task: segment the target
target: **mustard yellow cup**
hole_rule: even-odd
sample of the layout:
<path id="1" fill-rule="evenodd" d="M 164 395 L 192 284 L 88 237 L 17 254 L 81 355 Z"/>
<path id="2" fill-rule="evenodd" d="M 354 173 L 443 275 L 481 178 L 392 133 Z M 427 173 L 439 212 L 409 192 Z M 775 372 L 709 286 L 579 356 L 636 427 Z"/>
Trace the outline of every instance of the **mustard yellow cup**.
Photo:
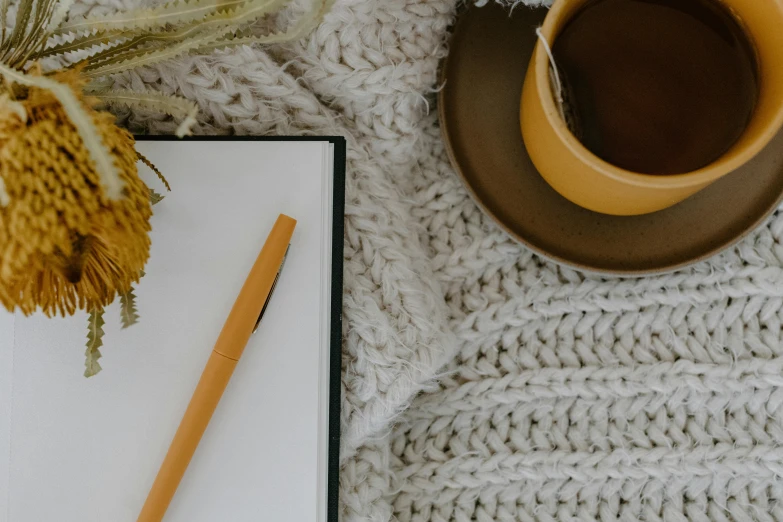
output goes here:
<path id="1" fill-rule="evenodd" d="M 755 49 L 758 68 L 759 95 L 753 115 L 744 132 L 731 148 L 715 161 L 701 169 L 682 174 L 660 176 L 636 173 L 616 167 L 594 155 L 576 139 L 560 116 L 550 84 L 550 61 L 541 40 L 537 44 L 527 70 L 521 98 L 520 119 L 522 136 L 529 155 L 540 174 L 557 192 L 577 205 L 601 213 L 616 215 L 638 215 L 658 211 L 680 202 L 746 163 L 768 144 L 783 125 L 783 0 L 720 0 L 739 20 Z M 541 28 L 542 37 L 552 45 L 565 25 L 589 0 L 555 0 Z"/>

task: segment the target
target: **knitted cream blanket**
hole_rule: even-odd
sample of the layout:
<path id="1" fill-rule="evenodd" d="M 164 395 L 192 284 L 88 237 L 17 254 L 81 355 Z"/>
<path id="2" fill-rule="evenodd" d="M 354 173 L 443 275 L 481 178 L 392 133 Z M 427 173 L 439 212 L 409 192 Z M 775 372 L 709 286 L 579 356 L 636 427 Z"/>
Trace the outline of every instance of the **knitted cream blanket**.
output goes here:
<path id="1" fill-rule="evenodd" d="M 783 520 L 783 350 L 781 324 L 783 320 L 783 216 L 777 215 L 738 247 L 713 261 L 670 275 L 637 279 L 614 279 L 589 276 L 548 263 L 512 241 L 475 207 L 449 164 L 439 134 L 435 106 L 438 67 L 457 8 L 457 0 L 339 0 L 322 25 L 305 41 L 271 49 L 243 48 L 136 71 L 119 80 L 126 86 L 180 93 L 202 105 L 200 133 L 273 134 L 340 134 L 349 140 L 346 210 L 341 505 L 343 521 L 627 520 Z M 139 113 L 123 117 L 132 129 L 171 133 L 176 123 Z"/>

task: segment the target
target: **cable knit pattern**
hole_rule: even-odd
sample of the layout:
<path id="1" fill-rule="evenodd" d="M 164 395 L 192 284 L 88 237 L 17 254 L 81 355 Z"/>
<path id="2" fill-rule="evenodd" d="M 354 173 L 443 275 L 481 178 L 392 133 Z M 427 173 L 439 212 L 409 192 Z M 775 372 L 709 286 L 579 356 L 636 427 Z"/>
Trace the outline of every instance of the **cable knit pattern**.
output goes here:
<path id="1" fill-rule="evenodd" d="M 448 164 L 434 110 L 439 60 L 447 53 L 448 32 L 459 8 L 456 0 L 340 0 L 317 31 L 301 42 L 270 48 L 242 48 L 141 69 L 117 79 L 119 86 L 179 93 L 201 104 L 200 133 L 271 134 L 340 134 L 349 142 L 346 209 L 341 504 L 342 521 L 452 522 L 526 520 L 762 521 L 783 520 L 783 310 L 783 215 L 777 214 L 734 250 L 678 273 L 646 278 L 603 278 L 552 265 L 516 244 L 477 209 Z M 135 131 L 171 132 L 177 124 L 155 114 L 122 114 L 119 119 Z M 109 4 L 83 8 L 109 9 Z"/>

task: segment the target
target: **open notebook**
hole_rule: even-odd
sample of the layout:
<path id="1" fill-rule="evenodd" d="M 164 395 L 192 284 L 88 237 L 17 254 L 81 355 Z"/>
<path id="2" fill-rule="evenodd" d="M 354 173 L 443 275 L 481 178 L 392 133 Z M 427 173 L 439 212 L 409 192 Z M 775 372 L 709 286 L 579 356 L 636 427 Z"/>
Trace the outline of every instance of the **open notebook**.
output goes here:
<path id="1" fill-rule="evenodd" d="M 0 311 L 0 522 L 131 522 L 135 521 L 228 313 L 277 216 L 282 212 L 298 220 L 285 266 L 259 328 L 251 339 L 165 517 L 165 522 L 336 521 L 339 420 L 342 270 L 345 146 L 343 138 L 173 139 L 140 139 L 136 147 L 167 176 L 173 190 L 154 207 L 151 256 L 136 291 L 140 322 L 121 330 L 118 302 L 107 309 L 101 373 L 89 379 L 83 377 L 86 313 L 67 318 L 24 317 Z M 141 177 L 163 193 L 152 171 L 140 164 Z"/>

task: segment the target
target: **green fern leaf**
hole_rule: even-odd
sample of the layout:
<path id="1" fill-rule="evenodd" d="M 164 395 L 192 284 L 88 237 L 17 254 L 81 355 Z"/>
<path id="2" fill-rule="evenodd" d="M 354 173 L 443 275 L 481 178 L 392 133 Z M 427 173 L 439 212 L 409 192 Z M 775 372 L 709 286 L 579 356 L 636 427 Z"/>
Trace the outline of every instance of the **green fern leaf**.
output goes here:
<path id="1" fill-rule="evenodd" d="M 150 195 L 150 201 L 151 205 L 155 205 L 161 201 L 166 197 L 158 193 L 153 189 L 149 189 Z"/>
<path id="2" fill-rule="evenodd" d="M 88 329 L 85 356 L 85 369 L 84 376 L 89 377 L 93 376 L 100 372 L 102 368 L 98 362 L 102 355 L 99 349 L 103 344 L 102 338 L 104 334 L 103 327 L 105 323 L 103 317 L 104 312 L 103 308 L 96 308 L 90 311 L 88 322 Z"/>
<path id="3" fill-rule="evenodd" d="M 169 115 L 184 120 L 175 133 L 179 138 L 190 132 L 190 125 L 196 122 L 195 118 L 199 107 L 193 102 L 181 97 L 152 92 L 136 92 L 128 90 L 117 90 L 104 93 L 93 94 L 93 97 L 108 105 L 120 104 L 132 108 L 142 108 Z"/>
<path id="4" fill-rule="evenodd" d="M 2 43 L 8 44 L 7 51 L 2 58 L 4 64 L 20 70 L 33 54 L 42 47 L 48 36 L 45 30 L 54 12 L 57 0 L 32 0 L 28 9 L 27 0 L 23 0 L 17 13 L 24 15 L 18 19 L 14 31 L 9 40 Z M 23 25 L 19 21 L 23 19 Z"/>
<path id="5" fill-rule="evenodd" d="M 16 55 L 22 65 L 32 53 L 43 45 L 48 37 L 46 30 L 49 24 L 57 6 L 58 0 L 36 0 L 33 21 L 29 30 Z"/>
<path id="6" fill-rule="evenodd" d="M 4 49 L 5 47 L 6 34 L 7 30 L 6 29 L 8 17 L 8 13 L 10 6 L 10 0 L 1 0 L 2 2 L 0 5 L 0 24 L 2 24 L 2 29 L 1 33 L 2 39 L 2 44 L 0 44 L 0 50 Z"/>
<path id="7" fill-rule="evenodd" d="M 124 22 L 114 29 L 108 29 L 109 26 L 98 24 L 101 29 L 96 32 L 92 26 L 87 34 L 68 32 L 67 41 L 62 43 L 62 36 L 50 38 L 47 48 L 40 53 L 40 57 L 56 56 L 81 51 L 88 51 L 87 61 L 90 68 L 94 68 L 125 51 L 138 51 L 142 45 L 153 43 L 177 43 L 209 30 L 216 31 L 258 19 L 267 14 L 276 12 L 291 0 L 220 0 L 218 7 L 214 6 L 215 0 L 193 0 L 173 4 L 156 9 L 143 11 L 143 16 L 158 16 L 153 20 L 155 27 L 149 27 L 145 24 L 126 26 Z M 177 23 L 161 24 L 163 19 L 155 13 L 170 10 L 175 14 L 185 11 L 191 14 L 201 13 L 199 18 L 178 20 Z M 130 13 L 120 15 L 111 15 L 100 18 L 114 27 L 116 22 L 135 16 Z M 69 26 L 63 26 L 60 31 L 66 31 Z M 77 26 L 85 21 L 76 21 Z"/>
<path id="8" fill-rule="evenodd" d="M 246 4 L 235 8 L 213 14 L 202 20 L 172 31 L 141 35 L 122 45 L 129 49 L 125 52 L 119 52 L 114 48 L 110 48 L 87 58 L 89 63 L 85 68 L 85 75 L 93 78 L 116 73 L 133 68 L 154 63 L 177 56 L 200 46 L 215 42 L 221 38 L 234 34 L 241 25 L 255 20 L 278 9 L 289 0 L 248 0 Z M 142 44 L 149 42 L 158 43 L 148 47 L 138 47 Z"/>
<path id="9" fill-rule="evenodd" d="M 267 5 L 267 12 L 274 12 L 291 1 L 288 0 L 179 0 L 156 8 L 135 10 L 122 13 L 92 17 L 72 21 L 62 25 L 55 35 L 67 35 L 88 32 L 115 30 L 132 30 L 132 31 L 161 29 L 186 23 L 203 21 L 208 16 L 218 14 L 248 4 Z"/>
<path id="10" fill-rule="evenodd" d="M 34 0 L 21 0 L 18 6 L 16 14 L 16 20 L 13 31 L 9 39 L 4 44 L 4 48 L 10 48 L 17 47 L 21 41 L 24 34 L 28 26 L 30 16 L 33 9 Z"/>
<path id="11" fill-rule="evenodd" d="M 61 43 L 55 43 L 55 39 L 50 39 L 44 50 L 39 53 L 38 57 L 43 58 L 66 55 L 70 53 L 85 51 L 90 51 L 97 52 L 96 48 L 104 48 L 118 45 L 139 34 L 137 31 L 106 31 L 102 32 L 92 33 Z"/>
<path id="12" fill-rule="evenodd" d="M 123 329 L 127 328 L 138 322 L 139 318 L 135 301 L 136 297 L 132 287 L 126 293 L 120 295 L 121 311 L 121 320 Z M 155 192 L 152 190 L 151 194 Z"/>
<path id="13" fill-rule="evenodd" d="M 149 42 L 162 41 L 166 40 L 165 36 L 153 34 L 139 34 L 128 31 L 124 33 L 130 35 L 130 37 L 119 40 L 110 39 L 108 46 L 104 44 L 98 48 L 94 48 L 89 51 L 88 55 L 83 61 L 88 64 L 95 66 L 104 61 L 123 52 L 134 50 Z"/>
<path id="14" fill-rule="evenodd" d="M 198 46 L 190 51 L 193 54 L 203 54 L 217 50 L 222 50 L 242 45 L 265 44 L 272 44 L 295 40 L 299 39 L 306 35 L 316 27 L 319 21 L 332 6 L 335 0 L 321 0 L 314 3 L 311 10 L 303 15 L 295 24 L 283 31 L 264 35 L 251 35 L 246 31 L 242 31 L 235 34 L 231 34 L 217 41 Z"/>
<path id="15" fill-rule="evenodd" d="M 138 67 L 149 65 L 178 56 L 199 46 L 213 42 L 230 34 L 231 28 L 220 31 L 205 31 L 185 40 L 165 46 L 149 49 L 150 48 L 136 49 L 119 55 L 94 65 L 88 65 L 84 70 L 83 75 L 91 79 L 114 74 Z"/>

